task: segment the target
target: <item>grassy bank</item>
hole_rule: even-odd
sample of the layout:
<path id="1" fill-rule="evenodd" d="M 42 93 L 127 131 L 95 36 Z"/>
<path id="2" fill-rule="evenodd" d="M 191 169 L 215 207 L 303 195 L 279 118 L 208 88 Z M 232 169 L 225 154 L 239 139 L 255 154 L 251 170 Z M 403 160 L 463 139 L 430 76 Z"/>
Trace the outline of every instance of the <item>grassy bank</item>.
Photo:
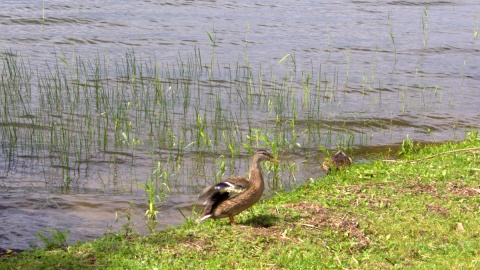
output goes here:
<path id="1" fill-rule="evenodd" d="M 189 220 L 182 226 L 156 232 L 147 238 L 123 233 L 111 234 L 91 242 L 79 243 L 64 249 L 38 250 L 0 256 L 0 269 L 73 269 L 96 268 L 141 269 L 284 269 L 362 268 L 367 269 L 396 268 L 480 269 L 480 137 L 478 132 L 470 132 L 463 142 L 437 144 L 421 147 L 409 141 L 404 142 L 401 157 L 386 154 L 375 161 L 355 164 L 347 169 L 307 183 L 290 193 L 280 193 L 260 203 L 237 217 L 238 226 L 230 226 L 225 219 L 197 224 Z"/>

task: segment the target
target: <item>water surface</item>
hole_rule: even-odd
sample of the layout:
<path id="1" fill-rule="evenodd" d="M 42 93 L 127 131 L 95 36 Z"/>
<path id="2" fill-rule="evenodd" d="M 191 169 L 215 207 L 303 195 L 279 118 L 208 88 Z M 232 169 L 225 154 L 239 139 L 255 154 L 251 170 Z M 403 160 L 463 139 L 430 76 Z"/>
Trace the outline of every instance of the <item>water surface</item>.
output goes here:
<path id="1" fill-rule="evenodd" d="M 141 186 L 160 164 L 167 176 L 158 176 L 160 183 L 167 183 L 170 194 L 161 205 L 158 228 L 182 223 L 183 217 L 178 208 L 189 215 L 199 191 L 220 176 L 222 159 L 226 165 L 222 176 L 247 175 L 249 154 L 242 145 L 257 131 L 281 134 L 286 142 L 281 147 L 279 155 L 284 162 L 277 177 L 288 190 L 306 179 L 323 176 L 319 165 L 324 157 L 319 144 L 333 150 L 349 146 L 356 161 L 362 160 L 364 153 L 397 146 L 407 137 L 415 141 L 432 142 L 462 139 L 467 130 L 480 128 L 480 51 L 477 30 L 480 1 L 324 1 L 182 1 L 14 1 L 0 2 L 0 47 L 4 53 L 2 69 L 2 109 L 0 113 L 0 249 L 26 249 L 34 240 L 36 233 L 51 228 L 70 229 L 72 240 L 92 239 L 106 232 L 121 230 L 130 215 L 135 229 L 146 233 L 144 215 L 148 202 Z M 92 63 L 99 58 L 107 68 L 109 81 L 101 79 L 101 87 L 126 94 L 109 108 L 85 103 L 89 96 L 81 97 L 79 104 L 72 104 L 64 95 L 58 109 L 41 100 L 46 94 L 41 85 L 55 80 L 42 80 L 58 66 L 70 70 L 77 62 Z M 132 86 L 133 78 L 120 68 L 133 54 L 138 62 L 157 63 L 161 80 L 163 106 L 157 106 L 132 98 L 138 94 Z M 6 55 L 24 61 L 31 78 L 26 84 L 25 107 L 5 101 L 9 94 L 6 85 L 9 67 Z M 136 146 L 120 143 L 127 128 L 115 133 L 113 121 L 117 107 L 137 104 L 144 107 L 128 110 L 126 123 L 132 122 L 132 136 L 144 143 Z M 205 132 L 216 146 L 200 145 L 198 115 L 206 122 Z M 66 154 L 51 141 L 62 140 L 63 133 L 71 143 Z M 148 78 L 140 93 L 154 92 L 154 78 Z M 88 119 L 92 119 L 92 145 L 84 138 Z M 238 152 L 232 157 L 228 143 L 222 137 L 231 138 Z M 194 71 L 182 73 L 179 63 L 191 63 Z M 88 85 L 88 90 L 95 86 L 95 79 L 75 85 Z M 268 172 L 269 187 L 273 188 L 274 173 Z M 214 48 L 207 32 L 217 39 Z M 149 135 L 150 126 L 157 129 L 154 136 Z M 298 166 L 292 175 L 287 166 Z M 277 63 L 287 54 L 294 56 Z M 107 144 L 101 141 L 104 129 Z M 290 126 L 295 119 L 295 134 Z"/>

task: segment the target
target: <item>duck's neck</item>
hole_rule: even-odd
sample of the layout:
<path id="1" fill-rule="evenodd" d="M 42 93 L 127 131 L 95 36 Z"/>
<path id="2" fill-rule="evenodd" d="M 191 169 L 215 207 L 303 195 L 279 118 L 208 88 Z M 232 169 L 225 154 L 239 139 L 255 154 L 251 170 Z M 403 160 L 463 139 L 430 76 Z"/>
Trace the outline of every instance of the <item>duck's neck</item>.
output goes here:
<path id="1" fill-rule="evenodd" d="M 250 167 L 250 181 L 256 185 L 259 186 L 263 186 L 264 184 L 262 173 L 261 171 L 260 162 L 256 160 L 252 160 Z"/>

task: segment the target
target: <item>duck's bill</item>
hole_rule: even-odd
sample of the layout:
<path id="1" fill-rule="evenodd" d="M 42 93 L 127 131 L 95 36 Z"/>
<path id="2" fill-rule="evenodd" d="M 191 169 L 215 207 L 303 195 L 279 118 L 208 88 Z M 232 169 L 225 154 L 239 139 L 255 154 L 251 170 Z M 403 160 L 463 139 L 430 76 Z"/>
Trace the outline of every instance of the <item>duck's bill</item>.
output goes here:
<path id="1" fill-rule="evenodd" d="M 269 163 L 270 162 L 280 163 L 281 161 L 277 159 L 271 158 L 273 159 L 269 159 Z"/>

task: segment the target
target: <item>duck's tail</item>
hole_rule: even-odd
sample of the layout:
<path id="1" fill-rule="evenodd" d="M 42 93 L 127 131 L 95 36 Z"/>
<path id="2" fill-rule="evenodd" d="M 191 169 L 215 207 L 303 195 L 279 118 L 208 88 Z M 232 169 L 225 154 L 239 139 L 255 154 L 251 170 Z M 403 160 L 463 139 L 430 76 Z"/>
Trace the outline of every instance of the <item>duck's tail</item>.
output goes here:
<path id="1" fill-rule="evenodd" d="M 203 222 L 205 220 L 211 217 L 211 215 L 204 215 L 206 216 L 201 216 L 198 218 L 196 220 L 197 223 Z"/>

